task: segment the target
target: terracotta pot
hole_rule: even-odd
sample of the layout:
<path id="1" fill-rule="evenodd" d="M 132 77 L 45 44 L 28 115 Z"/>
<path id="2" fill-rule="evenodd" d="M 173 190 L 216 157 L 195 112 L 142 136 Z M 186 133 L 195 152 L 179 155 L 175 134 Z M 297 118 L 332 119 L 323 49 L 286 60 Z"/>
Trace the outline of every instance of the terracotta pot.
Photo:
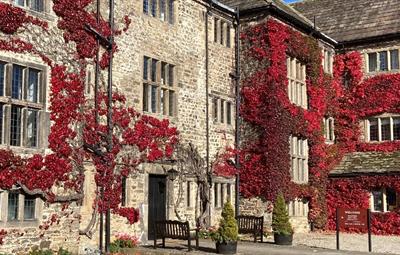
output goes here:
<path id="1" fill-rule="evenodd" d="M 275 244 L 280 245 L 292 245 L 293 235 L 294 234 L 288 235 L 274 234 L 274 238 Z"/>
<path id="2" fill-rule="evenodd" d="M 137 249 L 135 248 L 121 248 L 120 251 L 122 254 L 129 255 L 133 255 L 137 254 Z"/>
<path id="3" fill-rule="evenodd" d="M 237 252 L 237 242 L 219 243 L 218 241 L 216 244 L 216 249 L 218 254 L 236 254 Z"/>

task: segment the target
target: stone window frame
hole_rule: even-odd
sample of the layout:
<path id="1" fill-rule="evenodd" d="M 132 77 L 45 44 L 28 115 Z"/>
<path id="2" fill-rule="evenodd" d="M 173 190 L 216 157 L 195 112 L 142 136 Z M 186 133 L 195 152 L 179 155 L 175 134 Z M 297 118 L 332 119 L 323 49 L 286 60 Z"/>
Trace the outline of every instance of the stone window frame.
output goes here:
<path id="1" fill-rule="evenodd" d="M 231 48 L 232 46 L 232 24 L 231 22 L 220 17 L 214 17 L 213 21 L 214 25 L 213 24 L 214 36 L 214 43 L 222 45 L 226 47 L 227 48 Z"/>
<path id="2" fill-rule="evenodd" d="M 36 16 L 44 19 L 53 21 L 55 18 L 54 14 L 52 11 L 52 1 L 50 0 L 43 0 L 44 4 L 43 3 L 44 8 L 41 12 L 33 10 L 30 8 L 21 6 L 16 4 L 15 1 L 16 0 L 8 0 L 9 3 L 15 6 L 25 10 L 27 13 L 33 16 Z M 28 0 L 23 0 L 26 1 L 30 1 Z"/>
<path id="3" fill-rule="evenodd" d="M 309 203 L 307 200 L 303 199 L 296 199 L 294 200 L 289 202 L 287 206 L 288 212 L 290 217 L 308 217 L 309 209 Z"/>
<path id="4" fill-rule="evenodd" d="M 43 202 L 41 198 L 33 196 L 35 202 L 34 215 L 34 219 L 25 219 L 24 215 L 25 207 L 25 197 L 28 196 L 19 189 L 14 188 L 14 189 L 8 191 L 4 190 L 0 190 L 0 227 L 10 228 L 17 227 L 35 227 L 39 224 L 39 220 L 42 218 L 43 206 Z M 12 192 L 18 192 L 18 207 L 17 220 L 8 220 L 8 212 L 9 208 L 8 201 L 8 195 Z"/>
<path id="5" fill-rule="evenodd" d="M 301 139 L 295 136 L 290 136 L 289 140 L 290 148 L 289 147 L 290 153 L 290 161 L 291 165 L 290 169 L 291 177 L 292 181 L 299 184 L 304 184 L 308 183 L 309 175 L 308 170 L 309 172 L 308 164 L 309 152 L 308 139 Z M 298 167 L 301 166 L 301 169 Z"/>
<path id="6" fill-rule="evenodd" d="M 294 104 L 304 109 L 308 109 L 308 97 L 307 93 L 306 74 L 306 65 L 301 62 L 295 58 L 287 56 L 286 61 L 287 70 L 288 88 L 288 93 L 289 101 Z"/>
<path id="7" fill-rule="evenodd" d="M 382 115 L 371 117 L 367 119 L 364 120 L 364 131 L 366 135 L 365 136 L 365 141 L 371 143 L 376 143 L 385 142 L 396 141 L 400 140 L 400 129 L 399 132 L 399 139 L 395 139 L 395 121 L 399 122 L 398 124 L 400 125 L 400 115 L 398 114 L 382 114 Z M 390 140 L 383 140 L 382 133 L 382 121 L 389 119 L 390 136 Z M 377 136 L 377 140 L 371 140 L 371 124 L 372 120 L 376 121 L 377 123 L 377 132 L 378 132 Z"/>
<path id="8" fill-rule="evenodd" d="M 400 202 L 399 195 L 400 194 L 396 193 L 394 189 L 392 189 L 390 190 L 394 191 L 396 201 L 394 207 L 390 209 L 388 205 L 388 191 L 390 188 L 384 187 L 386 188 L 378 188 L 370 191 L 370 198 L 369 202 L 371 211 L 374 212 L 379 212 L 383 213 L 387 212 L 391 212 L 393 211 L 400 206 Z M 377 192 L 381 193 L 382 205 L 382 209 L 378 210 L 375 209 L 375 199 L 374 192 Z"/>
<path id="9" fill-rule="evenodd" d="M 324 72 L 328 74 L 333 74 L 333 67 L 334 51 L 328 48 L 324 47 L 322 49 L 322 57 L 323 55 L 322 65 Z"/>
<path id="10" fill-rule="evenodd" d="M 388 48 L 384 48 L 379 50 L 369 50 L 364 52 L 365 68 L 366 73 L 368 74 L 372 74 L 384 72 L 399 72 L 400 70 L 400 48 L 398 47 L 392 47 Z M 384 52 L 386 53 L 387 69 L 388 70 L 381 70 L 381 66 L 380 53 L 382 53 Z M 391 58 L 392 60 L 392 53 L 390 52 L 394 52 L 397 51 L 397 68 L 393 68 Z M 374 70 L 371 70 L 370 61 L 371 55 L 375 55 L 376 61 Z"/>
<path id="11" fill-rule="evenodd" d="M 213 187 L 212 185 L 213 195 L 213 205 L 215 209 L 222 209 L 225 203 L 229 201 L 232 202 L 232 193 L 233 189 L 232 188 L 233 184 L 229 182 L 223 181 L 213 181 Z"/>
<path id="12" fill-rule="evenodd" d="M 44 149 L 46 145 L 44 137 L 46 136 L 46 130 L 45 125 L 48 118 L 48 114 L 46 111 L 47 73 L 47 67 L 43 65 L 35 63 L 19 61 L 14 59 L 0 56 L 0 63 L 4 63 L 4 85 L 2 95 L 0 98 L 0 107 L 2 107 L 1 125 L 0 147 L 15 148 Z M 11 122 L 12 106 L 17 107 L 21 109 L 20 124 L 19 130 L 20 134 L 20 141 L 19 145 L 11 145 Z M 38 75 L 37 102 L 28 101 L 28 94 L 27 87 L 29 70 L 33 70 L 38 71 Z M 23 68 L 22 75 L 23 73 L 21 92 L 21 98 L 12 98 L 13 69 L 15 65 Z M 35 124 L 36 126 L 36 139 L 34 147 L 29 145 L 28 130 L 27 124 L 28 122 L 28 111 L 36 111 L 37 113 Z"/>
<path id="13" fill-rule="evenodd" d="M 142 63 L 142 111 L 148 114 L 160 115 L 164 117 L 177 117 L 178 109 L 178 97 L 177 74 L 177 66 L 174 64 L 144 55 Z M 155 99 L 153 106 L 153 96 Z M 153 87 L 155 90 L 153 95 Z M 146 58 L 147 60 L 147 67 L 146 64 Z M 171 102 L 171 96 L 173 97 Z"/>
<path id="14" fill-rule="evenodd" d="M 142 3 L 142 9 L 144 14 L 151 17 L 156 18 L 163 22 L 173 25 L 176 23 L 175 16 L 177 8 L 176 7 L 176 0 L 143 0 Z M 165 6 L 162 9 L 161 6 Z"/>
<path id="15" fill-rule="evenodd" d="M 334 128 L 335 124 L 334 119 L 333 117 L 324 117 L 323 120 L 324 133 L 325 143 L 330 144 L 334 144 L 335 140 L 335 135 Z"/>
<path id="16" fill-rule="evenodd" d="M 227 99 L 226 97 L 220 96 L 214 94 L 210 94 L 211 102 L 211 111 L 213 123 L 217 125 L 223 125 L 231 127 L 233 126 L 235 122 L 234 107 L 235 105 L 233 99 Z"/>

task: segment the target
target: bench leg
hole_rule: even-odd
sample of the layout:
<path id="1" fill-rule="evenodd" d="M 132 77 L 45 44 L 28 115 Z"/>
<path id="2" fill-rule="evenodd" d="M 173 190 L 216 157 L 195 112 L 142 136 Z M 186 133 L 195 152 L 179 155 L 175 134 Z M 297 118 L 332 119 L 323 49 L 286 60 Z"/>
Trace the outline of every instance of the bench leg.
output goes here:
<path id="1" fill-rule="evenodd" d="M 162 242 L 162 247 L 165 248 L 165 237 L 163 237 Z"/>
<path id="2" fill-rule="evenodd" d="M 157 240 L 155 236 L 154 239 L 154 249 L 157 249 Z"/>
<path id="3" fill-rule="evenodd" d="M 191 238 L 189 235 L 188 242 L 188 251 L 190 252 L 192 250 L 191 245 Z"/>
<path id="4" fill-rule="evenodd" d="M 254 234 L 254 243 L 258 242 L 257 241 L 257 231 L 255 231 Z"/>
<path id="5" fill-rule="evenodd" d="M 263 230 L 261 230 L 261 243 L 263 243 Z"/>
<path id="6" fill-rule="evenodd" d="M 196 250 L 200 249 L 199 248 L 199 232 L 197 228 L 196 231 L 196 237 L 195 235 L 196 241 L 195 239 L 196 243 Z"/>

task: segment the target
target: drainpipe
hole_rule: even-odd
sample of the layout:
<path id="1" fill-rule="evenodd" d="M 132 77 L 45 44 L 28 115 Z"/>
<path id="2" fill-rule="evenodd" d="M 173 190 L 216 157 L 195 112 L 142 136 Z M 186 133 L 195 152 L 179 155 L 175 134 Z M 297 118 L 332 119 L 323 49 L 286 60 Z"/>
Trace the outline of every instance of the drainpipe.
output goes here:
<path id="1" fill-rule="evenodd" d="M 238 149 L 240 148 L 240 130 L 241 126 L 240 109 L 241 98 L 240 83 L 240 29 L 240 16 L 239 7 L 236 10 L 236 20 L 237 24 L 236 31 L 236 69 L 235 80 L 236 84 L 235 88 L 236 100 L 236 111 L 235 132 L 235 148 Z M 240 173 L 239 175 L 240 169 L 240 158 L 238 154 L 236 154 L 235 157 L 236 171 L 237 169 L 235 184 L 235 215 L 238 216 L 240 215 Z"/>
<path id="2" fill-rule="evenodd" d="M 211 200 L 210 202 L 211 196 L 212 179 L 211 177 L 212 175 L 210 169 L 210 157 L 209 153 L 210 149 L 209 140 L 209 43 L 208 22 L 208 18 L 210 14 L 210 8 L 212 8 L 212 6 L 208 7 L 207 8 L 205 20 L 205 49 L 206 53 L 205 54 L 206 84 L 206 139 L 206 169 L 207 177 L 209 185 L 209 198 L 208 217 L 208 221 L 210 225 L 211 223 Z"/>

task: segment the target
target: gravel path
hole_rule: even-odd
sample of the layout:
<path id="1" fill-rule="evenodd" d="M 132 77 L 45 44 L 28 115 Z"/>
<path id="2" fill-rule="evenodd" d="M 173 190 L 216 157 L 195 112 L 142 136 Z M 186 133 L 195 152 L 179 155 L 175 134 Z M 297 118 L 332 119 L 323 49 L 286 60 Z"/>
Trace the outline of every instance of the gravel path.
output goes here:
<path id="1" fill-rule="evenodd" d="M 317 247 L 329 249 L 336 249 L 336 237 L 335 233 L 330 234 L 322 233 L 309 233 L 305 234 L 296 234 L 294 237 L 294 245 L 303 245 L 313 247 Z M 372 251 L 381 253 L 390 254 L 400 254 L 400 236 L 376 236 L 372 235 Z M 368 235 L 352 234 L 348 234 L 340 233 L 340 249 L 343 250 L 355 251 L 359 251 L 368 252 Z"/>

